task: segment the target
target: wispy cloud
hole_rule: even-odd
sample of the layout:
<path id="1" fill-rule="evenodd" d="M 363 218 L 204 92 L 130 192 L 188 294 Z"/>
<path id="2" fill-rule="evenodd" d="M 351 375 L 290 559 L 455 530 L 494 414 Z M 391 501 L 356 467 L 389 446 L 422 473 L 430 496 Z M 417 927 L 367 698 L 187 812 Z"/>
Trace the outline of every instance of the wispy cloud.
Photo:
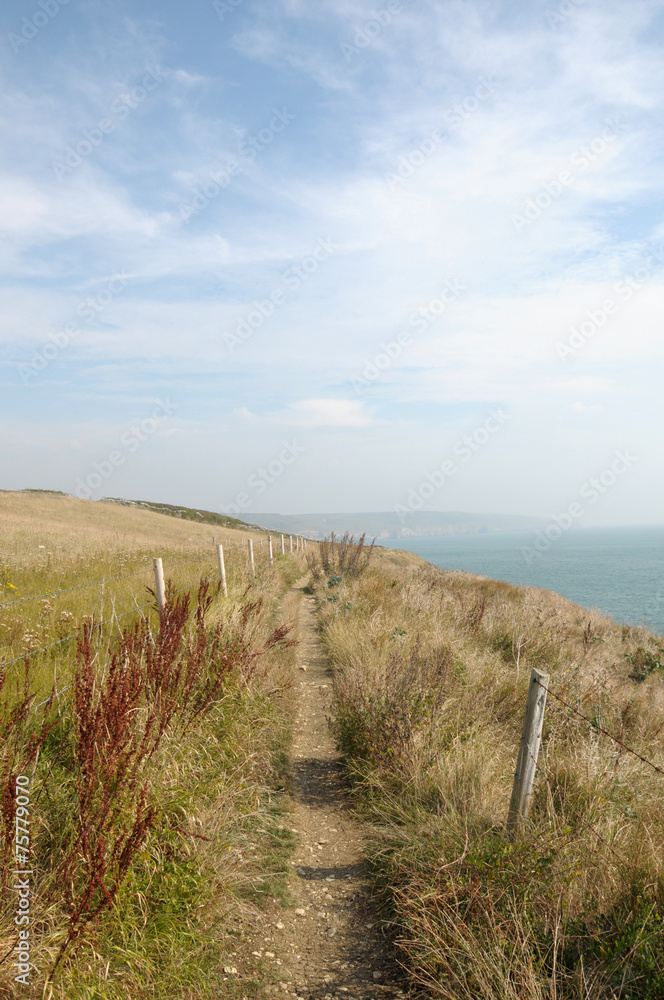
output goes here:
<path id="1" fill-rule="evenodd" d="M 121 427 L 130 398 L 174 390 L 181 405 L 182 437 L 191 434 L 190 499 L 199 504 L 219 496 L 204 448 L 216 447 L 231 460 L 262 461 L 263 435 L 291 425 L 312 438 L 298 477 L 316 466 L 316 436 L 330 449 L 338 433 L 338 460 L 364 507 L 399 493 L 401 466 L 409 464 L 416 424 L 418 447 L 436 449 L 440 434 L 458 435 L 468 415 L 501 404 L 513 412 L 507 441 L 520 441 L 519 468 L 540 469 L 561 444 L 562 475 L 586 475 L 574 465 L 624 427 L 652 445 L 653 480 L 664 485 L 655 431 L 660 415 L 654 372 L 664 350 L 660 330 L 664 291 L 661 268 L 652 267 L 646 281 L 565 362 L 555 350 L 589 314 L 596 311 L 664 235 L 659 208 L 663 146 L 658 111 L 664 76 L 659 0 L 583 5 L 554 30 L 545 17 L 551 3 L 410 3 L 349 61 L 342 50 L 383 6 L 367 0 L 277 0 L 269 4 L 241 3 L 221 22 L 211 5 L 195 14 L 167 0 L 156 18 L 143 2 L 68 6 L 0 69 L 0 126 L 11 139 L 0 155 L 0 260 L 6 280 L 0 293 L 3 394 L 13 412 L 30 414 L 31 421 L 91 424 L 97 399 Z M 19 370 L 118 269 L 133 276 L 128 291 L 89 321 L 81 319 L 81 334 L 49 364 L 35 393 L 20 383 Z M 164 79 L 71 173 L 57 180 L 52 163 L 96 128 L 116 100 L 132 91 L 151 67 Z M 228 352 L 223 343 L 311 254 L 320 239 L 337 248 L 236 351 Z M 350 379 L 406 329 L 413 341 L 357 402 L 344 398 Z M 485 487 L 506 480 L 504 506 L 539 512 L 535 482 L 477 463 Z M 411 319 L 453 274 L 466 288 L 455 306 L 422 330 Z M 282 488 L 309 492 L 311 506 L 326 502 L 326 472 Z M 243 165 L 230 184 L 207 196 L 204 186 L 234 158 Z M 275 107 L 295 116 L 283 133 L 264 143 Z M 619 135 L 601 154 L 592 151 L 609 119 L 624 123 Z M 579 166 L 559 197 L 545 197 L 576 154 Z M 512 219 L 533 201 L 537 219 L 517 232 Z M 479 79 L 496 81 L 495 92 L 472 105 Z M 18 18 L 10 7 L 0 12 L 1 30 L 14 32 Z M 57 478 L 59 464 L 44 454 L 38 468 Z M 205 207 L 184 219 L 182 207 L 198 197 Z M 242 158 L 251 137 L 262 147 L 259 156 Z"/>
<path id="2" fill-rule="evenodd" d="M 369 426 L 372 421 L 365 411 L 362 403 L 348 400 L 332 399 L 312 399 L 295 402 L 285 411 L 273 415 L 272 419 L 277 422 L 292 426 L 313 428 L 334 427 L 351 427 L 356 428 Z"/>

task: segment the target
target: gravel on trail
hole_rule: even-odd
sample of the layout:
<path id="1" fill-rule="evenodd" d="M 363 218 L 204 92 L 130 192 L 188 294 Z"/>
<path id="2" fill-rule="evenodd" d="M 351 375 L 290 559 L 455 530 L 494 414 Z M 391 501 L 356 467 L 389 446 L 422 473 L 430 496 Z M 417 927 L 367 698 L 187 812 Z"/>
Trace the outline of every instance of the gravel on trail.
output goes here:
<path id="1" fill-rule="evenodd" d="M 330 731 L 329 720 L 332 708 L 332 681 L 317 629 L 314 599 L 303 593 L 304 580 L 297 585 L 297 648 L 296 685 L 299 691 L 291 765 L 291 790 L 292 810 L 287 820 L 297 838 L 289 890 L 295 906 L 272 908 L 259 936 L 255 925 L 252 936 L 253 956 L 273 973 L 260 989 L 262 995 L 298 997 L 307 1000 L 374 1000 L 405 997 L 409 987 L 381 932 L 378 917 L 367 893 L 362 858 L 366 830 L 353 814 L 340 760 Z"/>

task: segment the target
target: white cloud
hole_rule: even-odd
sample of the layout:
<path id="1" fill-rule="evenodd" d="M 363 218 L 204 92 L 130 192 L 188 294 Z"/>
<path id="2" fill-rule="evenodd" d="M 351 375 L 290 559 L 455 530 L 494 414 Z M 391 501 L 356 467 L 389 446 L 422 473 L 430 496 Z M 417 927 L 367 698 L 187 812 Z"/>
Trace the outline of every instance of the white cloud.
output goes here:
<path id="1" fill-rule="evenodd" d="M 604 408 L 601 404 L 591 405 L 578 400 L 577 402 L 573 403 L 570 408 L 581 415 L 599 413 L 603 412 Z"/>
<path id="2" fill-rule="evenodd" d="M 311 428 L 326 427 L 368 427 L 371 423 L 371 419 L 364 411 L 363 403 L 349 400 L 337 399 L 313 399 L 292 403 L 288 409 L 272 416 L 273 420 L 279 423 L 295 426 Z"/>
<path id="3" fill-rule="evenodd" d="M 25 48 L 5 84 L 0 124 L 11 139 L 0 166 L 0 263 L 6 276 L 2 299 L 3 392 L 25 392 L 11 367 L 75 316 L 82 299 L 94 295 L 115 270 L 127 269 L 132 283 L 37 379 L 30 404 L 46 416 L 124 406 L 147 386 L 174 386 L 179 400 L 216 429 L 224 419 L 260 451 L 265 430 L 337 428 L 340 468 L 353 451 L 352 482 L 364 476 L 371 492 L 377 471 L 347 429 L 369 428 L 375 442 L 404 461 L 412 450 L 403 413 L 428 413 L 417 426 L 422 452 L 436 450 L 444 407 L 472 410 L 496 403 L 513 409 L 510 435 L 529 431 L 536 413 L 540 454 L 547 455 L 562 424 L 568 434 L 561 460 L 581 442 L 586 453 L 632 426 L 639 440 L 657 426 L 658 391 L 651 384 L 664 350 L 661 329 L 664 287 L 657 271 L 564 361 L 555 349 L 613 294 L 612 286 L 648 255 L 648 244 L 664 232 L 652 193 L 659 195 L 663 146 L 656 110 L 664 81 L 660 38 L 649 29 L 660 0 L 583 6 L 556 31 L 547 29 L 544 6 L 460 0 L 409 6 L 373 43 L 347 63 L 339 47 L 380 6 L 369 0 L 276 0 L 273 4 L 244 5 L 221 27 L 209 4 L 210 23 L 225 47 L 223 60 L 198 45 L 182 67 L 172 38 L 192 20 L 178 21 L 169 6 L 142 32 L 140 13 L 128 34 L 119 21 L 115 35 L 96 14 L 85 32 L 86 5 L 69 21 L 76 46 L 58 54 L 56 31 Z M 104 115 L 113 96 L 156 62 L 163 66 L 164 84 L 68 177 L 57 182 L 50 162 Z M 611 115 L 626 121 L 626 133 L 520 234 L 510 218 L 563 169 L 576 149 L 597 137 Z M 269 121 L 273 104 L 295 113 L 297 118 L 185 224 L 179 206 Z M 384 178 L 442 123 L 442 113 L 472 94 L 479 76 L 494 76 L 501 86 L 392 190 Z M 339 246 L 229 355 L 222 338 L 256 307 L 284 285 L 282 276 L 328 237 Z M 350 380 L 404 329 L 414 340 L 357 400 Z M 455 276 L 467 291 L 422 333 L 409 318 Z M 85 440 L 74 419 L 69 435 Z M 42 59 L 50 81 L 39 84 Z"/>

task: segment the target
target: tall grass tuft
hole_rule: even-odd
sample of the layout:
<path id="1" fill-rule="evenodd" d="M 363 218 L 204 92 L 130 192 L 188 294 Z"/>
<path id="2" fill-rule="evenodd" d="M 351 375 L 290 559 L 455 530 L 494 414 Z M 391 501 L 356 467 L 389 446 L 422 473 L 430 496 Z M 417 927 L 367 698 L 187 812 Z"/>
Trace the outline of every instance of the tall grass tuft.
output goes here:
<path id="1" fill-rule="evenodd" d="M 7 884 L 12 861 L 17 773 L 32 774 L 34 816 L 32 854 L 36 861 L 32 916 L 34 939 L 39 942 L 41 973 L 53 996 L 76 997 L 81 969 L 95 968 L 89 957 L 103 954 L 102 937 L 111 948 L 105 974 L 113 964 L 114 939 L 125 934 L 125 920 L 114 926 L 112 912 L 137 909 L 149 923 L 180 900 L 179 923 L 168 930 L 170 941 L 183 934 L 208 895 L 204 871 L 210 864 L 217 865 L 212 837 L 190 825 L 196 782 L 188 761 L 213 740 L 221 747 L 232 732 L 233 703 L 249 702 L 252 687 L 258 696 L 256 710 L 264 700 L 269 662 L 275 667 L 292 644 L 289 624 L 274 624 L 273 597 L 254 591 L 256 597 L 221 607 L 218 589 L 202 579 L 194 596 L 176 593 L 170 585 L 164 610 L 145 613 L 110 636 L 96 624 L 94 614 L 81 622 L 70 691 L 55 693 L 37 707 L 30 687 L 31 665 L 27 659 L 23 681 L 10 687 L 2 673 L 0 683 L 7 691 L 0 709 L 0 759 L 2 843 L 1 852 L 4 910 L 0 991 L 10 982 L 15 899 Z M 131 887 L 140 885 L 146 865 L 155 867 L 180 872 L 182 876 L 165 875 L 173 889 L 164 897 L 140 891 L 133 905 Z M 233 763 L 226 779 L 226 750 L 218 761 L 209 760 L 197 776 L 199 784 L 212 766 L 223 800 L 247 766 Z M 257 718 L 232 751 L 247 754 L 247 762 L 263 760 L 260 787 L 269 768 L 260 754 L 261 736 Z M 133 944 L 140 968 L 146 965 L 139 953 L 152 945 L 148 930 L 145 945 Z M 200 863 L 191 858 L 186 843 L 199 843 Z M 135 996 L 134 987 L 103 995 Z M 257 811 L 256 791 L 252 791 L 253 813 Z M 153 942 L 161 952 L 164 935 Z M 225 851 L 223 836 L 213 839 Z"/>
<path id="2" fill-rule="evenodd" d="M 325 538 L 317 547 L 307 554 L 307 563 L 314 579 L 318 580 L 324 575 L 328 578 L 342 578 L 357 579 L 365 572 L 368 567 L 375 548 L 375 538 L 367 548 L 365 542 L 367 534 L 363 534 L 357 541 L 348 531 L 339 539 L 334 532 L 330 536 Z"/>
<path id="3" fill-rule="evenodd" d="M 662 639 L 642 629 L 625 629 L 554 594 L 427 567 L 396 553 L 377 551 L 368 573 L 338 582 L 331 602 L 327 585 L 317 591 L 322 635 L 334 668 L 336 736 L 363 808 L 374 829 L 368 848 L 369 869 L 389 927 L 413 980 L 438 997 L 491 1000 L 647 1000 L 664 995 L 664 778 L 597 730 L 599 725 L 660 767 L 664 766 L 664 683 Z M 532 665 L 551 675 L 550 688 L 591 721 L 585 721 L 551 697 L 548 701 L 530 819 L 515 841 L 506 834 L 506 818 Z"/>

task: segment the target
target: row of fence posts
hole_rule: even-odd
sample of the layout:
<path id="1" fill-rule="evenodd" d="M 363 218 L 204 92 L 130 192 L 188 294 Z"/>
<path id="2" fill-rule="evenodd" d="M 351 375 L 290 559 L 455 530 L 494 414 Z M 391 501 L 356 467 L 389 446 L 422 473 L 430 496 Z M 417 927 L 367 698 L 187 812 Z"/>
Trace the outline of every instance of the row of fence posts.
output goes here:
<path id="1" fill-rule="evenodd" d="M 532 668 L 526 708 L 507 820 L 507 830 L 510 835 L 514 835 L 520 825 L 527 821 L 541 742 L 549 676 Z M 155 558 L 154 563 L 157 601 L 161 611 L 165 605 L 165 589 L 162 562 L 161 558 Z M 222 545 L 217 545 L 219 569 L 224 595 L 227 595 L 227 588 L 223 549 Z M 255 575 L 253 541 L 249 538 L 248 547 L 251 572 Z M 272 538 L 268 537 L 268 553 L 270 564 L 273 560 L 272 545 Z M 284 535 L 281 539 L 283 554 L 284 550 Z M 306 540 L 303 540 L 303 548 L 306 548 Z M 292 546 L 292 535 L 290 541 Z"/>
<path id="2" fill-rule="evenodd" d="M 527 821 L 541 743 L 547 694 L 550 676 L 532 668 L 524 719 L 507 819 L 507 831 L 513 837 L 520 826 Z M 157 601 L 161 610 L 165 605 L 165 591 L 162 560 L 155 557 L 154 564 Z M 222 545 L 217 545 L 219 568 L 223 591 L 227 596 L 227 588 L 223 549 Z M 255 576 L 255 568 L 252 539 L 248 539 L 248 546 L 251 571 Z M 307 550 L 307 540 L 296 537 L 296 551 Z M 273 561 L 272 537 L 268 535 L 268 553 L 269 563 Z M 281 553 L 285 555 L 285 538 L 281 534 Z M 293 552 L 293 536 L 289 536 L 289 550 Z"/>
<path id="3" fill-rule="evenodd" d="M 160 612 L 166 607 L 166 591 L 162 559 L 155 557 L 153 563 L 155 582 L 155 592 Z M 228 596 L 228 590 L 224 554 L 223 545 L 216 544 L 219 575 L 224 596 Z M 253 540 L 248 538 L 248 551 L 250 570 L 252 576 L 256 575 Z M 305 551 L 308 546 L 308 540 L 295 535 L 295 552 Z M 268 561 L 271 566 L 274 560 L 272 535 L 267 537 L 268 552 Z M 286 550 L 284 534 L 281 534 L 281 555 L 285 555 Z M 289 552 L 292 553 L 294 549 L 292 535 L 289 535 Z"/>
<path id="4" fill-rule="evenodd" d="M 248 549 L 250 569 L 252 576 L 256 575 L 253 541 L 250 537 L 248 540 Z M 295 536 L 295 552 L 306 551 L 308 544 L 308 540 L 299 536 Z M 268 561 L 271 566 L 273 563 L 274 557 L 272 536 L 268 536 L 267 540 L 268 552 Z M 281 555 L 285 555 L 286 550 L 285 545 L 285 536 L 281 533 L 280 549 L 281 547 Z M 293 536 L 289 535 L 289 551 L 291 554 L 294 550 L 293 541 Z"/>

